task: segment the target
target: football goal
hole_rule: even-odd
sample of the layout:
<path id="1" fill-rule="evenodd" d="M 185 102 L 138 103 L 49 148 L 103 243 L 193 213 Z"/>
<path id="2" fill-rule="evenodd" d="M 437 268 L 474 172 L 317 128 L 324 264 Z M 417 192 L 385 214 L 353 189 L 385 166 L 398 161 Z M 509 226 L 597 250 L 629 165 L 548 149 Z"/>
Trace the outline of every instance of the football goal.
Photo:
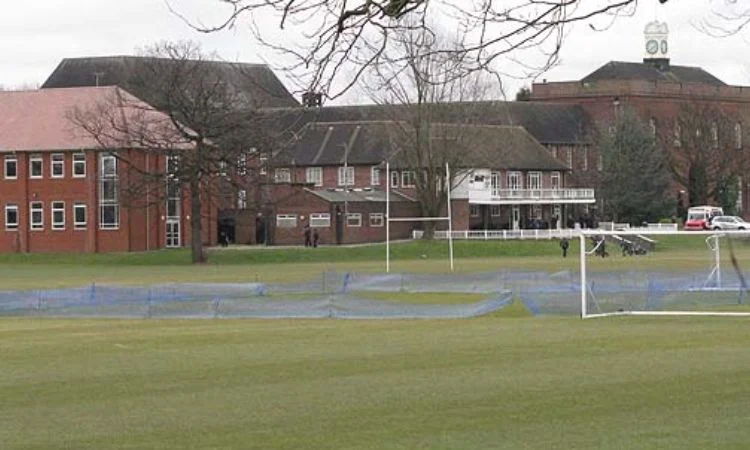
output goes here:
<path id="1" fill-rule="evenodd" d="M 745 272 L 750 269 L 750 231 L 705 231 L 695 232 L 647 230 L 618 231 L 582 230 L 580 234 L 580 306 L 582 319 L 618 315 L 685 315 L 750 316 L 750 300 L 747 295 L 748 288 Z"/>

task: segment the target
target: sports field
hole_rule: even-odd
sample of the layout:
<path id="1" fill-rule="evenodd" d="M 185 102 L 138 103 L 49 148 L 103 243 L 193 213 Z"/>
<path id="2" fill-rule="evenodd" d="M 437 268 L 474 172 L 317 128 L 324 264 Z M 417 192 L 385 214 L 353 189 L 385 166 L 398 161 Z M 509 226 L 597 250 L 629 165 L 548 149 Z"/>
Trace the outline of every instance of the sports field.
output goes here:
<path id="1" fill-rule="evenodd" d="M 130 320 L 0 319 L 0 449 L 223 448 L 472 449 L 476 448 L 539 449 L 745 449 L 750 441 L 750 318 L 612 318 L 583 321 L 574 317 L 532 318 L 517 304 L 494 315 L 475 319 L 434 321 L 254 320 Z M 282 251 L 213 254 L 211 264 L 194 268 L 183 262 L 183 252 L 131 255 L 1 257 L 2 289 L 70 285 L 106 280 L 130 284 L 164 281 L 292 280 L 315 276 L 323 269 L 382 271 L 378 247 L 304 254 L 302 264 Z M 469 243 L 457 244 L 457 270 L 472 271 L 503 268 L 576 269 L 577 259 L 562 260 L 555 242 L 523 243 Z M 440 271 L 446 267 L 441 245 L 417 243 L 398 248 L 393 270 Z M 680 242 L 662 245 L 673 250 L 640 257 L 639 266 L 676 269 L 706 264 L 705 249 Z M 601 263 L 615 269 L 632 265 L 615 254 Z M 745 247 L 736 249 L 740 262 L 749 261 Z M 393 301 L 426 301 L 405 296 Z"/>

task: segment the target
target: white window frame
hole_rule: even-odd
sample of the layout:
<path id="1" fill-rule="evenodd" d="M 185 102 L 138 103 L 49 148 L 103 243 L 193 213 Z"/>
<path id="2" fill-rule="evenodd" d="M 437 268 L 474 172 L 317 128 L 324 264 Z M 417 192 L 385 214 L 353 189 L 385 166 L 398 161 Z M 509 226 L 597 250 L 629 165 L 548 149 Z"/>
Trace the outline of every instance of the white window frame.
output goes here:
<path id="1" fill-rule="evenodd" d="M 347 213 L 346 216 L 346 223 L 347 227 L 352 228 L 356 228 L 361 227 L 362 223 L 362 214 L 360 213 Z"/>
<path id="2" fill-rule="evenodd" d="M 391 171 L 390 175 L 390 179 L 391 187 L 394 188 L 398 188 L 399 186 L 399 172 L 397 171 Z"/>
<path id="3" fill-rule="evenodd" d="M 583 155 L 582 168 L 583 171 L 588 171 L 589 167 L 588 162 L 588 148 L 583 146 L 582 151 Z"/>
<path id="4" fill-rule="evenodd" d="M 322 167 L 308 167 L 305 169 L 306 183 L 311 184 L 317 187 L 323 186 L 323 171 Z"/>
<path id="5" fill-rule="evenodd" d="M 29 222 L 30 230 L 34 230 L 36 231 L 44 229 L 44 219 L 43 221 L 44 213 L 44 206 L 43 202 L 39 201 L 33 201 L 29 203 Z M 34 213 L 39 213 L 39 221 L 35 221 L 34 217 Z"/>
<path id="6" fill-rule="evenodd" d="M 237 165 L 237 171 L 238 175 L 243 176 L 247 175 L 247 155 L 246 153 L 242 153 L 238 156 Z"/>
<path id="7" fill-rule="evenodd" d="M 681 147 L 681 126 L 679 122 L 675 122 L 674 131 L 673 129 L 674 137 L 674 141 L 673 143 L 675 147 Z"/>
<path id="8" fill-rule="evenodd" d="M 87 229 L 87 205 L 81 202 L 77 202 L 73 204 L 73 209 L 74 229 L 78 230 Z M 78 221 L 77 211 L 83 209 L 83 221 Z"/>
<path id="9" fill-rule="evenodd" d="M 288 168 L 277 168 L 274 172 L 274 183 L 291 183 L 291 170 Z"/>
<path id="10" fill-rule="evenodd" d="M 18 177 L 18 159 L 16 155 L 5 155 L 4 160 L 4 179 L 9 180 L 16 180 Z M 8 175 L 8 167 L 11 162 L 15 164 L 15 175 L 11 176 Z"/>
<path id="11" fill-rule="evenodd" d="M 65 230 L 65 201 L 52 201 L 50 204 L 51 230 Z M 62 213 L 62 221 L 57 221 L 55 217 L 56 213 Z"/>
<path id="12" fill-rule="evenodd" d="M 741 149 L 743 145 L 742 132 L 742 125 L 739 121 L 735 125 L 734 129 L 735 135 L 735 148 L 737 149 Z"/>
<path id="13" fill-rule="evenodd" d="M 470 217 L 479 217 L 480 215 L 480 210 L 479 205 L 475 204 L 470 204 L 469 207 L 470 208 L 469 213 Z"/>
<path id="14" fill-rule="evenodd" d="M 28 178 L 33 179 L 43 179 L 43 157 L 39 155 L 33 155 L 29 157 L 29 174 Z M 39 175 L 34 175 L 33 166 L 34 168 L 35 163 L 38 163 L 39 171 Z"/>
<path id="15" fill-rule="evenodd" d="M 382 213 L 369 213 L 369 226 L 372 227 L 383 227 L 384 225 L 384 214 Z"/>
<path id="16" fill-rule="evenodd" d="M 371 186 L 379 186 L 380 184 L 380 174 L 381 170 L 379 166 L 375 166 L 371 167 Z"/>
<path id="17" fill-rule="evenodd" d="M 50 155 L 50 178 L 64 178 L 65 174 L 65 155 L 61 153 L 54 153 Z M 56 166 L 59 166 L 59 174 L 55 174 L 55 170 Z"/>
<path id="18" fill-rule="evenodd" d="M 86 178 L 86 157 L 85 153 L 74 153 L 72 156 L 72 178 Z M 80 167 L 82 169 L 82 173 L 76 173 L 76 167 Z"/>
<path id="19" fill-rule="evenodd" d="M 562 188 L 561 177 L 561 173 L 558 171 L 553 171 L 550 176 L 551 188 L 552 189 L 560 189 Z M 556 182 L 554 181 L 557 180 Z"/>
<path id="20" fill-rule="evenodd" d="M 571 147 L 567 147 L 567 164 L 570 169 L 574 168 L 573 167 L 573 148 Z"/>
<path id="21" fill-rule="evenodd" d="M 501 216 L 501 212 L 500 205 L 490 205 L 490 216 L 493 217 L 497 217 Z"/>
<path id="22" fill-rule="evenodd" d="M 411 188 L 415 187 L 415 172 L 410 170 L 406 170 L 401 172 L 401 186 L 404 188 Z"/>
<path id="23" fill-rule="evenodd" d="M 523 178 L 521 172 L 517 171 L 508 171 L 507 176 L 508 190 L 519 190 L 523 188 L 522 182 Z"/>
<path id="24" fill-rule="evenodd" d="M 297 214 L 277 214 L 276 219 L 276 228 L 297 228 Z"/>
<path id="25" fill-rule="evenodd" d="M 259 159 L 259 174 L 262 175 L 267 175 L 268 173 L 268 166 L 267 168 L 268 162 L 268 157 L 266 156 L 260 156 Z"/>
<path id="26" fill-rule="evenodd" d="M 353 166 L 342 166 L 338 168 L 338 186 L 355 186 L 355 175 Z"/>
<path id="27" fill-rule="evenodd" d="M 328 213 L 310 213 L 309 218 L 310 228 L 326 228 L 330 227 L 331 223 L 331 215 Z"/>
<path id="28" fill-rule="evenodd" d="M 542 175 L 540 171 L 527 172 L 527 177 L 528 189 L 538 190 L 542 189 Z"/>
<path id="29" fill-rule="evenodd" d="M 18 205 L 14 204 L 5 204 L 5 229 L 11 231 L 18 230 L 19 226 L 19 214 Z M 9 222 L 8 219 L 10 210 L 15 212 L 15 222 Z"/>
<path id="30" fill-rule="evenodd" d="M 246 209 L 247 207 L 247 191 L 244 189 L 239 189 L 237 192 L 237 209 Z"/>
<path id="31" fill-rule="evenodd" d="M 118 174 L 118 162 L 116 156 L 109 154 L 100 154 L 99 159 L 99 229 L 104 230 L 115 230 L 119 229 L 120 221 Z M 103 196 L 105 183 L 114 183 L 114 199 L 103 200 Z M 109 208 L 113 208 L 114 214 L 114 221 L 111 223 L 105 223 L 104 218 L 105 216 L 104 211 Z M 104 174 L 105 161 L 113 161 L 114 174 Z"/>

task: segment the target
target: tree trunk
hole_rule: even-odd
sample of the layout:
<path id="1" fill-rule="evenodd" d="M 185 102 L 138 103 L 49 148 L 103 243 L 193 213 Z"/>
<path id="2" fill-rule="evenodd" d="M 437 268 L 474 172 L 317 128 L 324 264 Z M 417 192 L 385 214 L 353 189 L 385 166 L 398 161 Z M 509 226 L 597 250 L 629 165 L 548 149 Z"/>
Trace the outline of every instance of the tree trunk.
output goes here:
<path id="1" fill-rule="evenodd" d="M 424 221 L 423 224 L 424 231 L 422 237 L 422 239 L 426 240 L 430 240 L 434 239 L 435 227 L 435 222 L 431 221 Z"/>
<path id="2" fill-rule="evenodd" d="M 191 226 L 191 255 L 193 263 L 202 263 L 206 261 L 202 239 L 202 206 L 200 192 L 200 182 L 197 180 L 191 180 L 190 184 L 191 206 L 191 216 L 190 220 Z"/>

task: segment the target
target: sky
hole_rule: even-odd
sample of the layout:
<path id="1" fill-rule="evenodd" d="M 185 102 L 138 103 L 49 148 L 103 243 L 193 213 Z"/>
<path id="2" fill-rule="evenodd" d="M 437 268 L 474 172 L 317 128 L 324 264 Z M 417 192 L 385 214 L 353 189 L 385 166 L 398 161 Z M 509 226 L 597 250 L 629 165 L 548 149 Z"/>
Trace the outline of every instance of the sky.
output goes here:
<path id="1" fill-rule="evenodd" d="M 240 26 L 232 30 L 206 34 L 195 31 L 169 9 L 164 0 L 28 0 L 11 2 L 3 7 L 0 16 L 0 85 L 6 88 L 32 88 L 43 83 L 63 58 L 74 57 L 134 54 L 138 49 L 163 40 L 192 40 L 200 43 L 205 51 L 215 51 L 223 60 L 275 64 L 281 58 L 271 50 L 255 43 L 246 27 Z M 596 31 L 584 22 L 568 31 L 558 65 L 539 77 L 552 81 L 578 80 L 608 61 L 641 61 L 644 55 L 643 27 L 650 21 L 656 19 L 668 22 L 670 30 L 670 55 L 672 64 L 702 67 L 729 84 L 750 86 L 750 61 L 747 50 L 750 46 L 750 29 L 729 38 L 713 38 L 698 30 L 695 24 L 710 13 L 709 8 L 719 0 L 672 0 L 658 7 L 656 0 L 641 0 L 634 16 L 620 18 L 604 31 Z M 192 20 L 208 24 L 219 23 L 226 15 L 226 8 L 217 0 L 170 0 L 173 7 Z M 505 91 L 510 99 L 520 86 L 532 84 L 530 79 L 505 79 Z M 366 102 L 358 93 L 353 91 L 335 102 L 340 104 Z M 276 33 L 275 18 L 262 16 L 259 20 Z M 291 90 L 293 83 L 280 72 L 279 77 Z"/>

